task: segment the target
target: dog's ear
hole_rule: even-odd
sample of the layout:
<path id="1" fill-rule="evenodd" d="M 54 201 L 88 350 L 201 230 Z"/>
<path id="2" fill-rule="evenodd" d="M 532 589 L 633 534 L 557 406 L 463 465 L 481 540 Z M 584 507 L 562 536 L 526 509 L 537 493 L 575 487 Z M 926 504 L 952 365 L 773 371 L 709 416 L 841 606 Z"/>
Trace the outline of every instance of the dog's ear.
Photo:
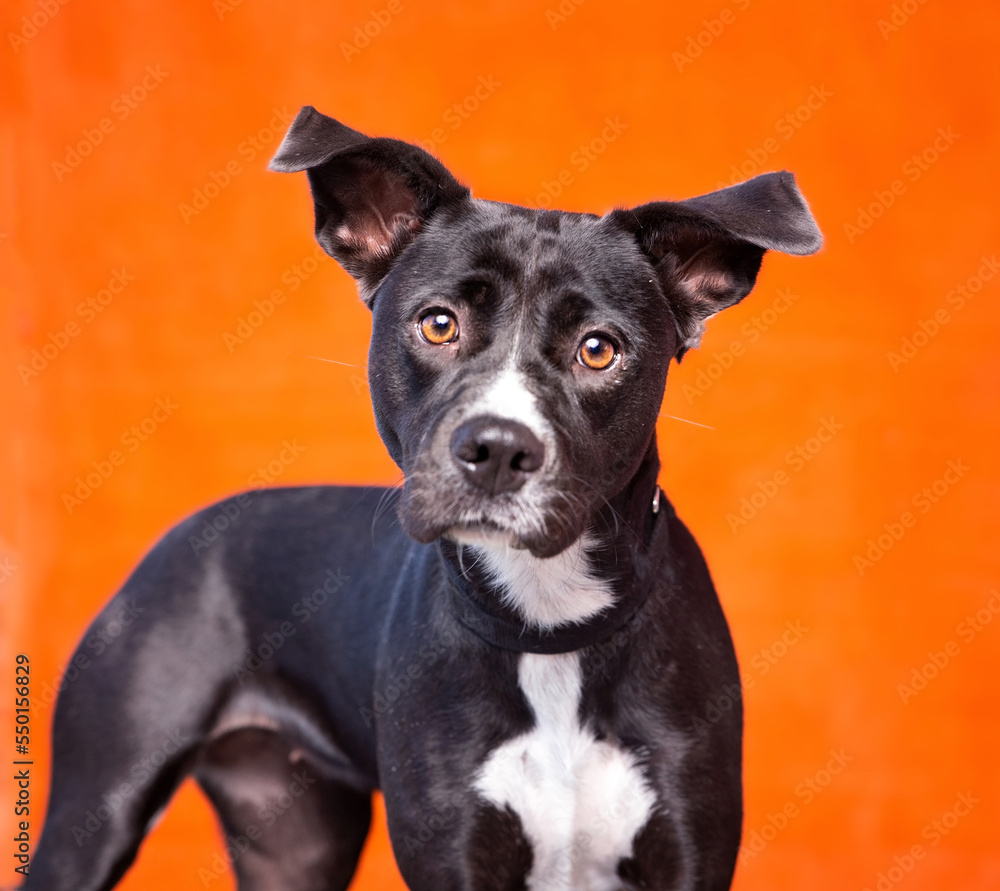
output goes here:
<path id="1" fill-rule="evenodd" d="M 316 237 L 321 246 L 356 279 L 363 299 L 370 304 L 375 290 L 398 257 L 432 215 L 443 206 L 468 199 L 469 190 L 456 181 L 440 162 L 418 147 L 395 139 L 367 137 L 306 105 L 296 117 L 269 166 L 273 170 L 283 172 L 307 171 L 314 203 Z"/>
<path id="2" fill-rule="evenodd" d="M 813 253 L 821 246 L 822 236 L 790 172 L 762 174 L 747 182 L 680 202 L 654 202 L 629 210 L 615 210 L 608 217 L 632 234 L 651 261 L 672 307 L 679 333 L 677 358 L 700 342 L 707 318 L 740 301 L 753 288 L 765 251 L 772 250 L 801 255 Z"/>

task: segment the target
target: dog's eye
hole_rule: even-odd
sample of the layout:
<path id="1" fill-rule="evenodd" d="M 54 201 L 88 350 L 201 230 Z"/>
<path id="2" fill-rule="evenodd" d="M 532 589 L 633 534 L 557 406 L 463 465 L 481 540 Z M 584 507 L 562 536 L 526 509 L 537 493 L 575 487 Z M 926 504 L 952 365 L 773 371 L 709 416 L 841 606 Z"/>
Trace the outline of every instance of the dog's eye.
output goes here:
<path id="1" fill-rule="evenodd" d="M 451 343 L 458 339 L 458 323 L 454 316 L 447 312 L 441 310 L 437 310 L 428 313 L 422 317 L 418 325 L 420 333 L 424 340 L 433 345 L 443 345 Z"/>
<path id="2" fill-rule="evenodd" d="M 592 333 L 585 338 L 580 345 L 577 356 L 578 361 L 587 368 L 594 370 L 605 370 L 613 364 L 618 355 L 615 345 L 609 338 L 602 334 Z"/>

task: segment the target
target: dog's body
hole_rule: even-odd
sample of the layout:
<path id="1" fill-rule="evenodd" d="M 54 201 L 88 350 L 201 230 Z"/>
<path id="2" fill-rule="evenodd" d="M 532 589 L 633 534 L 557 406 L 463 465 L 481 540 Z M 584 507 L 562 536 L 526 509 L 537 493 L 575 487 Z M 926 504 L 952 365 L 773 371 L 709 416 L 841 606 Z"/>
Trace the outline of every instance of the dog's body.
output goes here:
<path id="1" fill-rule="evenodd" d="M 737 666 L 727 627 L 699 548 L 657 488 L 655 425 L 670 360 L 698 342 L 704 319 L 748 293 L 766 248 L 806 254 L 819 246 L 818 232 L 789 174 L 774 174 L 701 198 L 594 216 L 537 211 L 473 199 L 433 158 L 405 143 L 367 137 L 304 108 L 271 165 L 280 170 L 309 170 L 319 242 L 354 275 L 375 316 L 368 371 L 379 432 L 407 479 L 401 491 L 326 487 L 262 491 L 243 496 L 238 512 L 217 505 L 177 526 L 148 556 L 96 622 L 99 628 L 129 610 L 128 631 L 61 695 L 55 717 L 52 792 L 46 826 L 25 889 L 108 889 L 124 874 L 150 824 L 185 775 L 194 774 L 220 815 L 242 889 L 339 889 L 348 885 L 368 829 L 371 792 L 383 790 L 396 861 L 413 889 L 724 889 L 730 886 L 741 829 L 741 712 Z M 227 527 L 209 544 L 202 534 L 212 524 Z"/>

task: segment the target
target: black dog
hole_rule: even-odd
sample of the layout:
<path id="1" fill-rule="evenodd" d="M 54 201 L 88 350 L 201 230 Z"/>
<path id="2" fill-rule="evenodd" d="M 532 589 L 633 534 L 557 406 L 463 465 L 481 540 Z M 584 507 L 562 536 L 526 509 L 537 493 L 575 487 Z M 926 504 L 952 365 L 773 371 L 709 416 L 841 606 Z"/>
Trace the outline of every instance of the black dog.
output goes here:
<path id="1" fill-rule="evenodd" d="M 220 815 L 242 889 L 343 889 L 349 884 L 370 823 L 370 793 L 382 789 L 398 867 L 412 889 L 726 889 L 730 884 L 742 828 L 740 702 L 713 723 L 704 720 L 707 705 L 739 689 L 737 660 L 701 551 L 659 490 L 655 427 L 670 361 L 699 342 L 706 319 L 750 292 L 766 249 L 807 255 L 822 239 L 790 173 L 776 173 L 685 202 L 657 202 L 600 216 L 542 211 L 476 199 L 436 160 L 411 144 L 363 135 L 307 107 L 297 117 L 271 165 L 276 171 L 308 171 L 320 244 L 354 277 L 374 317 L 368 374 L 379 433 L 406 478 L 401 490 L 324 487 L 261 491 L 204 511 L 176 527 L 151 551 L 94 625 L 101 628 L 127 607 L 135 618 L 122 636 L 60 696 L 55 717 L 52 786 L 47 822 L 25 886 L 29 891 L 94 891 L 111 888 L 129 867 L 147 830 L 184 776 L 194 775 Z M 199 533 L 221 515 L 230 527 L 206 548 Z"/>

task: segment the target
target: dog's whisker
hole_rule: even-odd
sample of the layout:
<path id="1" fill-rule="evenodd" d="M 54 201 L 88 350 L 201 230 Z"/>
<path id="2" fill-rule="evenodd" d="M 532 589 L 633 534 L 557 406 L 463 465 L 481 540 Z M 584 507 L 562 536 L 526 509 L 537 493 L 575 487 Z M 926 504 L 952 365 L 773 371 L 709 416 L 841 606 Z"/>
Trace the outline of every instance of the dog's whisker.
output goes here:
<path id="1" fill-rule="evenodd" d="M 305 354 L 288 354 L 304 358 L 314 359 L 314 360 L 333 364 L 337 364 L 342 366 L 356 368 L 362 368 L 363 366 L 331 359 Z"/>
<path id="2" fill-rule="evenodd" d="M 473 549 L 475 558 L 466 571 L 470 572 L 478 566 L 485 558 L 485 552 L 480 549 Z"/>
<path id="3" fill-rule="evenodd" d="M 664 413 L 657 416 L 660 418 L 667 418 L 680 421 L 714 431 L 717 428 L 704 424 Z"/>
<path id="4" fill-rule="evenodd" d="M 405 480 L 402 474 L 391 484 L 386 488 L 376 503 L 372 516 L 371 530 L 372 542 L 375 543 L 375 528 L 379 520 L 386 510 L 388 503 L 392 496 L 398 492 Z"/>
<path id="5" fill-rule="evenodd" d="M 624 524 L 634 536 L 636 533 L 609 501 L 606 496 L 599 492 L 594 485 L 584 478 L 576 475 L 569 475 L 569 478 L 579 483 L 590 490 L 605 503 L 615 519 L 615 538 L 619 529 L 619 523 Z"/>

